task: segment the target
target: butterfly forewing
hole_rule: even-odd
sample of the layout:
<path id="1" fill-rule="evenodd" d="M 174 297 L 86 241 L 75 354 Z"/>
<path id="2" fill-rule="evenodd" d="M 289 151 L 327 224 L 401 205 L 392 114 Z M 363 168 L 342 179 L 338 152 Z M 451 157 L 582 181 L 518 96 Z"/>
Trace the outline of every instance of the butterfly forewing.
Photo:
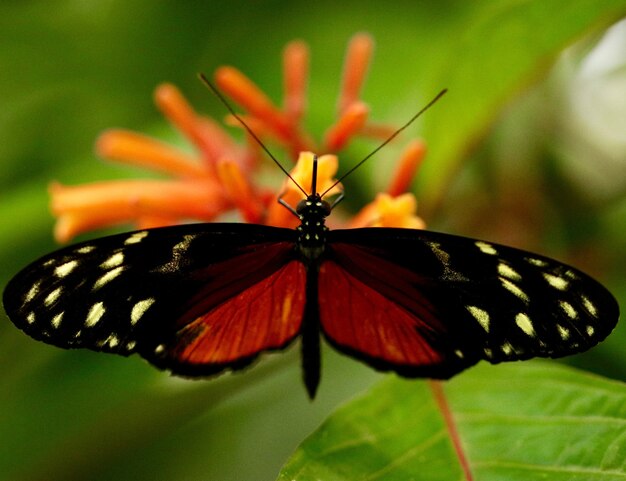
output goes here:
<path id="1" fill-rule="evenodd" d="M 326 335 L 339 349 L 358 356 L 378 368 L 391 369 L 408 376 L 448 377 L 482 359 L 495 363 L 538 356 L 557 357 L 585 350 L 603 340 L 612 330 L 618 319 L 618 306 L 612 295 L 596 281 L 576 269 L 553 260 L 516 249 L 457 236 L 417 230 L 376 228 L 333 231 L 329 233 L 329 254 L 320 271 L 321 324 Z M 341 281 L 346 301 L 343 305 L 333 298 L 332 279 L 325 271 Z M 383 347 L 374 345 L 375 338 L 384 340 Z M 324 309 L 325 302 L 340 310 Z M 372 294 L 364 295 L 363 283 Z"/>
<path id="2" fill-rule="evenodd" d="M 155 364 L 185 374 L 211 373 L 233 365 L 243 365 L 261 351 L 283 347 L 297 335 L 304 299 L 289 293 L 292 284 L 304 291 L 305 273 L 294 266 L 293 246 L 295 235 L 293 230 L 241 224 L 197 224 L 141 231 L 102 238 L 62 249 L 36 261 L 13 278 L 4 292 L 4 306 L 11 320 L 30 336 L 64 348 L 85 348 L 127 355 L 137 352 Z M 208 313 L 244 292 L 256 289 L 262 295 L 265 291 L 255 285 L 268 286 L 267 281 L 275 291 L 271 297 L 265 296 L 264 310 L 242 312 L 231 309 L 231 322 L 215 326 Z M 249 325 L 262 325 L 267 331 L 254 342 L 242 335 Z M 217 335 L 221 341 L 223 355 L 203 355 L 203 346 L 211 346 Z M 287 297 L 290 301 L 288 307 L 284 303 Z"/>

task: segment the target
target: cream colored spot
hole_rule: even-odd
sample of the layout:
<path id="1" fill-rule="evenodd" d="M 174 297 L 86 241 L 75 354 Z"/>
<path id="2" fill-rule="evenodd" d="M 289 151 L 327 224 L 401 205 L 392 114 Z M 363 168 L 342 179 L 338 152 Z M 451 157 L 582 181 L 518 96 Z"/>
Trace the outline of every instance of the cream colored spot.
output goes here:
<path id="1" fill-rule="evenodd" d="M 592 316 L 597 317 L 598 315 L 597 310 L 595 306 L 585 295 L 580 295 L 581 299 L 585 308 Z"/>
<path id="2" fill-rule="evenodd" d="M 493 356 L 493 351 L 489 348 L 484 348 L 484 352 L 487 358 L 492 358 Z"/>
<path id="3" fill-rule="evenodd" d="M 89 245 L 87 245 L 77 249 L 75 252 L 82 254 L 84 254 L 92 252 L 94 249 L 95 251 L 95 246 Z"/>
<path id="4" fill-rule="evenodd" d="M 518 286 L 509 280 L 500 276 L 499 278 L 504 288 L 506 289 L 524 302 L 528 303 L 529 299 L 525 292 L 521 290 Z"/>
<path id="5" fill-rule="evenodd" d="M 569 281 L 561 277 L 556 276 L 548 273 L 543 273 L 544 279 L 553 287 L 559 290 L 564 291 L 569 287 Z"/>
<path id="6" fill-rule="evenodd" d="M 54 272 L 57 277 L 61 277 L 61 278 L 66 276 L 69 274 L 77 267 L 78 263 L 75 259 L 71 261 L 67 262 L 55 268 Z"/>
<path id="7" fill-rule="evenodd" d="M 490 244 L 486 242 L 482 241 L 476 241 L 475 244 L 479 249 L 479 250 L 485 254 L 493 255 L 497 255 L 497 250 Z"/>
<path id="8" fill-rule="evenodd" d="M 25 296 L 24 300 L 26 303 L 29 302 L 39 293 L 41 281 L 37 281 L 29 290 Z"/>
<path id="9" fill-rule="evenodd" d="M 132 234 L 129 238 L 125 239 L 127 240 L 123 243 L 127 245 L 131 244 L 135 244 L 140 242 L 148 235 L 148 231 L 142 231 Z"/>
<path id="10" fill-rule="evenodd" d="M 183 254 L 189 247 L 195 236 L 191 235 L 185 235 L 182 241 L 175 245 L 172 250 L 173 250 L 173 255 L 175 256 Z"/>
<path id="11" fill-rule="evenodd" d="M 489 315 L 486 311 L 475 306 L 466 306 L 467 309 L 474 318 L 476 319 L 486 332 L 489 332 L 490 323 L 490 319 Z"/>
<path id="12" fill-rule="evenodd" d="M 52 319 L 51 323 L 54 328 L 58 328 L 60 326 L 64 313 L 64 311 L 62 311 L 54 316 Z"/>
<path id="13" fill-rule="evenodd" d="M 94 283 L 93 290 L 97 290 L 115 278 L 120 275 L 125 268 L 124 265 L 116 268 L 109 271 L 102 276 Z"/>
<path id="14" fill-rule="evenodd" d="M 150 306 L 155 302 L 155 298 L 147 298 L 149 299 L 142 300 L 136 303 L 133 307 L 131 311 L 131 325 L 135 325 L 145 313 Z"/>
<path id="15" fill-rule="evenodd" d="M 104 269 L 111 269 L 115 267 L 119 266 L 123 263 L 124 259 L 124 255 L 123 252 L 117 252 L 111 256 L 99 266 Z"/>
<path id="16" fill-rule="evenodd" d="M 156 354 L 160 354 L 165 351 L 165 346 L 164 344 L 160 344 L 155 348 L 155 352 Z"/>
<path id="17" fill-rule="evenodd" d="M 31 324 L 33 324 L 34 323 L 36 319 L 35 314 L 34 312 L 30 312 L 27 316 L 26 318 L 28 323 Z"/>
<path id="18" fill-rule="evenodd" d="M 560 337 L 565 341 L 569 339 L 570 335 L 570 330 L 567 328 L 563 326 L 559 325 L 557 325 L 557 327 Z"/>
<path id="19" fill-rule="evenodd" d="M 96 325 L 100 320 L 104 314 L 105 310 L 103 302 L 98 302 L 91 307 L 87 315 L 87 317 L 84 323 L 86 327 L 92 327 Z"/>
<path id="20" fill-rule="evenodd" d="M 501 346 L 501 349 L 504 354 L 508 356 L 512 354 L 513 350 L 513 346 L 507 341 L 508 342 L 504 342 Z"/>
<path id="21" fill-rule="evenodd" d="M 594 327 L 590 325 L 587 325 L 586 328 L 586 332 L 589 337 L 590 335 L 590 337 L 594 335 L 595 331 Z"/>
<path id="22" fill-rule="evenodd" d="M 498 273 L 502 276 L 511 280 L 517 281 L 521 280 L 520 274 L 507 264 L 500 262 L 498 265 Z"/>
<path id="23" fill-rule="evenodd" d="M 107 344 L 112 348 L 118 345 L 119 343 L 119 339 L 115 334 L 111 334 L 107 339 L 105 342 Z"/>
<path id="24" fill-rule="evenodd" d="M 547 262 L 539 259 L 533 258 L 526 258 L 527 262 L 535 266 L 540 267 L 545 267 L 549 264 Z"/>
<path id="25" fill-rule="evenodd" d="M 533 325 L 530 319 L 526 314 L 522 313 L 518 313 L 516 316 L 515 321 L 518 327 L 526 334 L 531 337 L 535 337 L 536 335 Z"/>
<path id="26" fill-rule="evenodd" d="M 444 271 L 441 277 L 446 280 L 463 281 L 467 279 L 459 273 L 450 267 L 450 255 L 442 249 L 440 244 L 436 242 L 426 242 L 426 243 L 437 258 L 443 267 Z"/>
<path id="27" fill-rule="evenodd" d="M 560 305 L 563 310 L 568 317 L 572 319 L 576 319 L 578 315 L 576 311 L 573 306 L 569 303 L 565 301 L 560 301 Z"/>
<path id="28" fill-rule="evenodd" d="M 63 288 L 60 286 L 48 294 L 44 300 L 44 304 L 49 307 L 55 303 L 61 295 Z"/>
<path id="29" fill-rule="evenodd" d="M 136 345 L 136 341 L 129 341 L 126 345 L 126 349 L 129 351 L 133 350 L 134 349 Z"/>
<path id="30" fill-rule="evenodd" d="M 464 356 L 463 352 L 457 349 L 457 350 L 454 351 L 454 354 L 461 359 L 465 358 L 464 357 Z"/>

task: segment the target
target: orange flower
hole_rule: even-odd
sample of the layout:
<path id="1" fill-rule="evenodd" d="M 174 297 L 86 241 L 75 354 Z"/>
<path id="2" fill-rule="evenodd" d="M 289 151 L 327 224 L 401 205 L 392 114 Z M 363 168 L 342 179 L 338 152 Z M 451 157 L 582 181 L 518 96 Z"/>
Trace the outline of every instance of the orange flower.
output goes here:
<path id="1" fill-rule="evenodd" d="M 64 242 L 85 231 L 120 224 L 134 224 L 138 229 L 191 221 L 214 221 L 227 212 L 238 211 L 242 221 L 287 227 L 297 225 L 297 218 L 276 202 L 278 195 L 294 207 L 304 194 L 287 178 L 279 192 L 256 181 L 265 153 L 248 134 L 243 146 L 232 139 L 217 121 L 196 113 L 177 88 L 169 84 L 162 84 L 155 90 L 155 102 L 166 117 L 194 146 L 193 155 L 143 135 L 122 130 L 109 130 L 100 135 L 95 150 L 102 157 L 155 170 L 170 178 L 162 180 L 129 180 L 97 182 L 78 186 L 65 186 L 55 183 L 50 186 L 52 211 L 58 218 L 55 228 L 55 239 Z M 364 135 L 384 139 L 396 130 L 390 126 L 369 123 L 369 108 L 359 97 L 373 50 L 373 41 L 368 34 L 356 34 L 349 43 L 338 102 L 338 118 L 325 132 L 322 143 L 318 145 L 300 124 L 307 108 L 306 95 L 309 59 L 308 46 L 302 41 L 293 41 L 286 46 L 283 56 L 284 97 L 282 108 L 274 104 L 250 79 L 233 67 L 218 67 L 214 79 L 218 87 L 245 111 L 241 116 L 259 138 L 274 141 L 283 147 L 296 164 L 290 173 L 305 191 L 310 190 L 312 152 L 334 153 L 346 146 L 356 135 Z M 417 204 L 413 194 L 406 194 L 425 151 L 423 143 L 414 139 L 405 149 L 385 195 L 381 194 L 346 224 L 352 226 L 388 226 L 420 228 L 425 224 L 415 213 Z M 333 184 L 338 167 L 337 156 L 319 155 L 317 190 L 322 192 Z M 241 128 L 240 122 L 228 115 L 225 123 Z M 341 188 L 337 186 L 326 195 L 338 194 Z"/>

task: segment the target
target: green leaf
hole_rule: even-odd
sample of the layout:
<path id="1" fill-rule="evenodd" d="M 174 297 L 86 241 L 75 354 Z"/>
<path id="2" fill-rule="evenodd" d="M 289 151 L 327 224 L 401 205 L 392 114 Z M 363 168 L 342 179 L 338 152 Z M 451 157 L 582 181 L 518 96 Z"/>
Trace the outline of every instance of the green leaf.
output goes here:
<path id="1" fill-rule="evenodd" d="M 442 385 L 474 479 L 483 481 L 496 480 L 621 480 L 626 479 L 626 385 L 568 368 L 543 362 L 530 362 L 496 366 L 480 366 Z M 372 480 L 455 480 L 464 479 L 449 433 L 427 383 L 391 378 L 378 384 L 366 394 L 342 407 L 302 444 L 280 473 L 279 481 L 305 481 L 323 479 L 327 481 Z"/>
<path id="2" fill-rule="evenodd" d="M 473 19 L 446 46 L 446 53 L 439 70 L 424 80 L 422 86 L 430 86 L 432 93 L 444 86 L 449 89 L 449 95 L 426 116 L 424 135 L 432 151 L 419 177 L 419 197 L 422 207 L 427 211 L 434 209 L 447 193 L 447 187 L 472 148 L 485 133 L 508 102 L 529 84 L 535 81 L 545 73 L 563 49 L 581 37 L 582 32 L 598 32 L 626 14 L 626 6 L 622 0 L 553 0 L 549 1 L 502 2 L 488 3 L 472 12 Z"/>

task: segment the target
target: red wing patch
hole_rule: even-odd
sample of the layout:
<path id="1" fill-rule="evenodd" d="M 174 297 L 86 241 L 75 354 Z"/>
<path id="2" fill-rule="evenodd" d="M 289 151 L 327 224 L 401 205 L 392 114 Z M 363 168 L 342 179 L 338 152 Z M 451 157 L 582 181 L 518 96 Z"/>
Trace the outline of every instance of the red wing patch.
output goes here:
<path id="1" fill-rule="evenodd" d="M 342 244 L 333 244 L 333 258 L 321 264 L 319 276 L 320 321 L 325 335 L 338 349 L 363 360 L 376 368 L 394 370 L 405 376 L 449 377 L 469 365 L 459 361 L 449 340 L 449 328 L 440 319 L 436 307 L 426 293 L 428 282 L 404 267 L 380 258 L 359 247 Z"/>
<path id="2" fill-rule="evenodd" d="M 205 304 L 199 296 L 194 297 L 196 304 L 189 306 L 189 312 L 194 313 L 190 319 L 187 314 L 171 342 L 162 347 L 160 362 L 181 374 L 211 374 L 230 367 L 238 368 L 248 363 L 261 352 L 283 348 L 299 334 L 305 302 L 306 269 L 300 261 L 291 260 L 278 269 L 224 299 L 216 305 L 209 299 Z M 212 306 L 200 314 L 197 305 Z M 224 298 L 223 285 L 218 290 L 218 297 Z M 210 299 L 212 292 L 206 289 L 206 296 Z M 157 347 L 156 357 L 160 357 Z"/>

